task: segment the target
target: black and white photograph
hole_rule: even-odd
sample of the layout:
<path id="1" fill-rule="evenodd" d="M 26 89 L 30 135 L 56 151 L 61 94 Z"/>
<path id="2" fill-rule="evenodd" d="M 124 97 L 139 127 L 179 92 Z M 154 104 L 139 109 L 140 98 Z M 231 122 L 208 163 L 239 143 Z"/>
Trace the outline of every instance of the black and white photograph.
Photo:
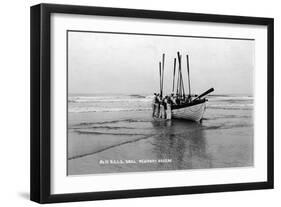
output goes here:
<path id="1" fill-rule="evenodd" d="M 162 171 L 197 170 L 209 170 L 221 168 L 250 168 L 254 166 L 254 100 L 255 39 L 222 37 L 196 36 L 165 34 L 131 33 L 104 31 L 67 30 L 66 35 L 67 73 L 67 175 L 71 176 L 113 173 L 124 173 Z"/>
<path id="2" fill-rule="evenodd" d="M 38 4 L 30 7 L 30 62 L 30 119 L 30 200 L 40 203 L 68 202 L 192 194 L 269 189 L 274 187 L 274 19 L 249 15 L 237 16 L 227 12 L 221 14 L 166 10 L 141 9 L 57 4 Z M 216 201 L 219 195 L 213 194 Z"/>

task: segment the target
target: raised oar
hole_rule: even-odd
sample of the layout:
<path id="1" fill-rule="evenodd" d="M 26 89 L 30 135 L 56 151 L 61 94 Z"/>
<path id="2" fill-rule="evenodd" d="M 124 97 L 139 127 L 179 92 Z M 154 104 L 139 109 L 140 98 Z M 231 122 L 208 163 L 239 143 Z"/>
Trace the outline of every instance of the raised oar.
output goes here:
<path id="1" fill-rule="evenodd" d="M 185 92 L 183 79 L 182 74 L 182 70 L 181 73 L 181 77 L 182 85 L 183 97 L 185 97 Z"/>
<path id="2" fill-rule="evenodd" d="M 182 77 L 181 64 L 181 56 L 179 52 L 177 52 L 179 64 L 179 75 L 180 77 L 179 82 L 180 80 L 179 89 L 180 95 L 184 95 L 183 96 L 185 95 L 184 92 L 185 94 L 184 90 L 184 86 Z"/>
<path id="3" fill-rule="evenodd" d="M 179 94 L 179 88 L 180 78 L 179 80 L 180 76 L 180 70 L 178 69 L 177 83 L 177 94 Z"/>
<path id="4" fill-rule="evenodd" d="M 160 81 L 160 97 L 162 97 L 162 81 L 161 68 L 161 62 L 159 62 L 159 67 Z"/>
<path id="5" fill-rule="evenodd" d="M 163 53 L 162 58 L 162 93 L 163 95 L 164 81 L 164 67 L 165 57 L 165 53 Z M 161 97 L 162 97 L 162 96 L 161 95 Z"/>
<path id="6" fill-rule="evenodd" d="M 181 53 L 177 52 L 178 62 L 179 62 L 178 67 L 178 73 L 177 88 L 177 93 L 179 96 L 181 92 L 180 87 L 181 80 L 180 79 L 181 75 L 180 77 L 180 54 Z"/>
<path id="7" fill-rule="evenodd" d="M 201 94 L 197 97 L 193 100 L 195 100 L 199 99 L 205 96 L 214 91 L 214 88 L 211 88 L 205 92 Z"/>
<path id="8" fill-rule="evenodd" d="M 184 83 L 183 81 L 182 70 L 180 69 L 181 80 L 181 84 L 182 96 L 185 97 Z M 180 61 L 182 57 L 180 54 Z"/>
<path id="9" fill-rule="evenodd" d="M 189 65 L 189 57 L 190 56 L 186 55 L 187 61 L 187 66 L 188 80 L 189 92 L 189 96 L 191 96 L 191 92 L 190 79 Z"/>
<path id="10" fill-rule="evenodd" d="M 172 91 L 174 94 L 174 83 L 175 79 L 176 65 L 176 58 L 174 58 L 174 65 L 173 78 L 173 87 Z"/>

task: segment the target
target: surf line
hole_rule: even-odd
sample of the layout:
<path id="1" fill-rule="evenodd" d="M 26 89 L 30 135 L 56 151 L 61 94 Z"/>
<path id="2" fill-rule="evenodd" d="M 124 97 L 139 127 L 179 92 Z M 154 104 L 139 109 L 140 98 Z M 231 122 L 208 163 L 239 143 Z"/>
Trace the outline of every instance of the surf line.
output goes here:
<path id="1" fill-rule="evenodd" d="M 90 134 L 105 135 L 109 135 L 124 136 L 135 136 L 144 135 L 146 134 L 141 134 L 133 133 L 135 134 L 129 133 L 112 133 L 108 132 L 108 133 L 105 132 L 91 131 L 75 130 L 76 133 L 83 134 Z"/>
<path id="2" fill-rule="evenodd" d="M 150 135 L 143 137 L 133 140 L 131 140 L 124 142 L 114 145 L 98 150 L 93 152 L 87 153 L 80 155 L 78 155 L 68 158 L 68 160 L 71 160 L 84 157 L 96 154 L 110 149 L 121 146 L 127 144 L 137 142 L 141 140 L 150 138 L 156 135 L 154 134 L 152 135 Z"/>
<path id="3" fill-rule="evenodd" d="M 72 125 L 75 126 L 84 126 L 93 125 L 108 124 L 113 124 L 123 122 L 127 122 L 131 123 L 136 122 L 148 122 L 150 121 L 142 120 L 128 119 L 125 119 L 121 120 L 115 120 L 111 121 L 95 122 L 84 122 Z"/>

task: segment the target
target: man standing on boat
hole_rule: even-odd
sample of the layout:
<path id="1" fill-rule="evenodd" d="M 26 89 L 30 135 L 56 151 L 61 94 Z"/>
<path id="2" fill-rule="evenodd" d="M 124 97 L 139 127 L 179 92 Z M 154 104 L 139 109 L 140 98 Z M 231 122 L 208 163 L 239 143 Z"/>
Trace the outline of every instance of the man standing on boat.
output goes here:
<path id="1" fill-rule="evenodd" d="M 186 101 L 188 103 L 189 103 L 193 100 L 192 99 L 191 95 L 188 95 Z"/>
<path id="2" fill-rule="evenodd" d="M 180 98 L 179 94 L 176 94 L 175 101 L 178 106 L 180 103 Z"/>

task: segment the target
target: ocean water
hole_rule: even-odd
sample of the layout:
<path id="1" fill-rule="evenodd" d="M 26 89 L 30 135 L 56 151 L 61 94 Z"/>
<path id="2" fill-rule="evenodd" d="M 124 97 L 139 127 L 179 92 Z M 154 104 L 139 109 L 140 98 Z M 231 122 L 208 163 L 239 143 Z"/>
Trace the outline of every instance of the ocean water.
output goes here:
<path id="1" fill-rule="evenodd" d="M 239 95 L 212 95 L 208 96 L 207 106 L 202 123 L 198 123 L 181 120 L 154 120 L 151 116 L 152 95 L 134 94 L 136 95 L 81 95 L 69 96 L 68 105 L 68 175 L 108 173 L 135 172 L 165 170 L 178 170 L 235 167 L 246 167 L 253 166 L 254 162 L 253 151 L 254 147 L 253 126 L 253 104 L 254 100 L 252 96 Z M 157 161 L 147 164 L 142 161 Z M 169 160 L 163 163 L 157 160 Z M 104 165 L 107 161 L 112 163 Z M 128 160 L 132 161 L 126 164 Z"/>
<path id="2" fill-rule="evenodd" d="M 151 110 L 151 106 L 153 95 L 86 95 L 88 96 L 79 95 L 77 96 L 69 96 L 68 101 L 68 112 L 72 113 L 93 112 L 100 112 L 123 111 L 146 111 Z M 209 101 L 208 107 L 214 109 L 237 110 L 251 110 L 253 106 L 253 96 L 216 95 L 207 96 Z"/>
<path id="3" fill-rule="evenodd" d="M 89 96 L 70 96 L 68 100 L 69 107 L 68 110 L 71 114 L 71 112 L 75 113 L 90 112 L 103 112 L 126 111 L 146 111 L 151 110 L 151 104 L 153 96 L 137 95 L 99 95 L 93 96 L 87 95 Z"/>

